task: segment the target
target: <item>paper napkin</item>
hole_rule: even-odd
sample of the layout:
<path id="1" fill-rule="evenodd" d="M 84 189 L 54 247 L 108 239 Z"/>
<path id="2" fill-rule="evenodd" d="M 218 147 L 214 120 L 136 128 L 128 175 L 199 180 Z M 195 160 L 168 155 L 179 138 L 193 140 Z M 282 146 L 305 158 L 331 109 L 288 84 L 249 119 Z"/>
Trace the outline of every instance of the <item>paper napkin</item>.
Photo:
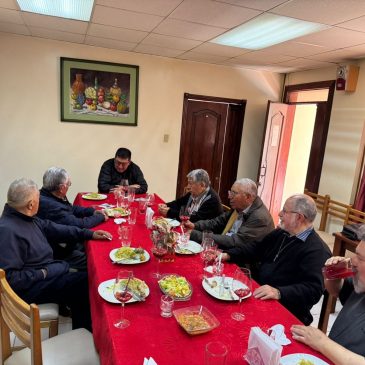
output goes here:
<path id="1" fill-rule="evenodd" d="M 279 365 L 282 350 L 282 346 L 275 343 L 273 339 L 266 334 L 258 327 L 252 327 L 250 332 L 248 344 L 248 348 L 245 357 L 246 361 L 251 365 Z"/>
<path id="2" fill-rule="evenodd" d="M 152 220 L 154 213 L 154 211 L 149 207 L 148 206 L 146 210 L 145 223 L 148 229 L 152 228 Z"/>
<path id="3" fill-rule="evenodd" d="M 282 324 L 278 324 L 273 326 L 268 330 L 269 335 L 277 344 L 282 345 L 287 345 L 291 343 L 291 341 L 286 337 L 285 332 L 284 326 Z"/>
<path id="4" fill-rule="evenodd" d="M 114 221 L 116 224 L 120 224 L 127 221 L 125 220 L 127 219 L 121 218 L 115 218 Z"/>
<path id="5" fill-rule="evenodd" d="M 143 365 L 157 365 L 157 364 L 151 356 L 149 359 L 145 358 L 144 359 Z"/>

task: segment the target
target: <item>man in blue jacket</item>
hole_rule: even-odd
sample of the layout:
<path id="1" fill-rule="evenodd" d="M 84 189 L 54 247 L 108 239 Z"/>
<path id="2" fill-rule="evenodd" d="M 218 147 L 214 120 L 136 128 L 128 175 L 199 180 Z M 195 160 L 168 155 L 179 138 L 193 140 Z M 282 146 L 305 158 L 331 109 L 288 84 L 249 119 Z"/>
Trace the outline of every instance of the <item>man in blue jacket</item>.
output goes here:
<path id="1" fill-rule="evenodd" d="M 24 179 L 15 180 L 9 187 L 7 199 L 0 221 L 0 267 L 5 270 L 7 279 L 14 291 L 26 302 L 39 304 L 52 302 L 71 307 L 73 322 L 73 328 L 83 327 L 91 330 L 91 324 L 88 289 L 87 272 L 70 272 L 68 263 L 60 260 L 54 260 L 52 249 L 48 241 L 72 241 L 76 242 L 93 239 L 100 240 L 110 239 L 111 235 L 104 231 L 93 231 L 72 226 L 67 226 L 54 223 L 48 220 L 43 220 L 35 216 L 38 210 L 39 202 L 39 192 L 36 184 L 32 180 Z"/>
<path id="2" fill-rule="evenodd" d="M 51 167 L 43 174 L 43 186 L 40 191 L 40 201 L 37 216 L 43 219 L 48 219 L 56 223 L 75 226 L 82 228 L 91 228 L 107 220 L 108 216 L 102 211 L 89 207 L 73 206 L 68 200 L 66 195 L 71 184 L 71 178 L 65 169 L 56 167 Z M 80 270 L 86 270 L 87 266 L 86 258 L 83 247 L 83 243 L 79 242 L 65 242 L 61 244 L 50 242 L 54 252 L 54 258 L 67 261 L 73 269 Z"/>

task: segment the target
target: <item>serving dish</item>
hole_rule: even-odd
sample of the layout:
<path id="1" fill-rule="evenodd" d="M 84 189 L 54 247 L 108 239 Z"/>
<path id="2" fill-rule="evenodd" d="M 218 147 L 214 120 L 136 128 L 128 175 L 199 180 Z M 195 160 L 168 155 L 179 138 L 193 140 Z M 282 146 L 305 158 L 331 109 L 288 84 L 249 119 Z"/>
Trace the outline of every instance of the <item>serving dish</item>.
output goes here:
<path id="1" fill-rule="evenodd" d="M 189 281 L 185 277 L 175 274 L 164 274 L 158 282 L 160 288 L 165 295 L 169 295 L 174 298 L 175 301 L 182 301 L 189 300 L 192 294 L 193 290 L 191 285 Z"/>

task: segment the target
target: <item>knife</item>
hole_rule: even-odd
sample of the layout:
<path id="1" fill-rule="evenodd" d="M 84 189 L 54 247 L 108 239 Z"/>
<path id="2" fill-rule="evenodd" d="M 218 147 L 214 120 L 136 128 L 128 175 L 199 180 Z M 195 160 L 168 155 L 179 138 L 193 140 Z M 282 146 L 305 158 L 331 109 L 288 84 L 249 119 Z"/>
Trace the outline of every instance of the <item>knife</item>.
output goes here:
<path id="1" fill-rule="evenodd" d="M 129 289 L 129 291 L 131 294 L 133 298 L 134 299 L 140 302 L 145 301 L 145 297 L 136 292 Z"/>

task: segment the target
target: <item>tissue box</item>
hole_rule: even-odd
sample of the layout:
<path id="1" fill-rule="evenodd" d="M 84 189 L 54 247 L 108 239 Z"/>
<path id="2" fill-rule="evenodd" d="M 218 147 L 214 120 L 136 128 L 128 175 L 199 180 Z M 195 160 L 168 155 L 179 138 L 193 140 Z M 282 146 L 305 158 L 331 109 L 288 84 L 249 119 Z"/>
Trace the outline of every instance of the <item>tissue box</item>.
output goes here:
<path id="1" fill-rule="evenodd" d="M 282 346 L 279 345 L 271 338 L 266 334 L 258 327 L 252 327 L 250 332 L 247 352 L 245 356 L 246 361 L 251 365 L 279 365 L 282 351 Z"/>

